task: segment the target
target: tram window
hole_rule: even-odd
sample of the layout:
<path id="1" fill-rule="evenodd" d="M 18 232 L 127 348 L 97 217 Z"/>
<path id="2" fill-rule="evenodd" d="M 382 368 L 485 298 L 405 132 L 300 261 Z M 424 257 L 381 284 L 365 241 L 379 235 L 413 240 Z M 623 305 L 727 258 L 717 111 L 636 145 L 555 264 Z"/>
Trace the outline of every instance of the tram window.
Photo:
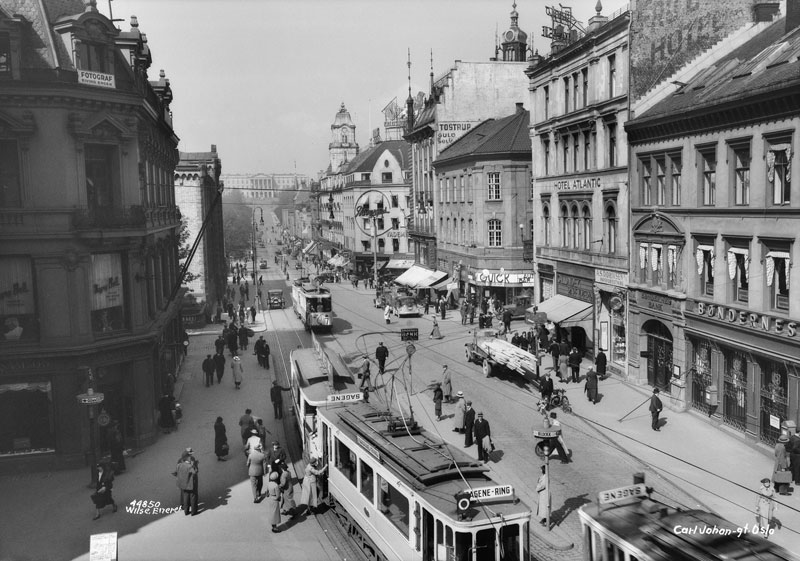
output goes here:
<path id="1" fill-rule="evenodd" d="M 606 561 L 624 561 L 624 553 L 613 543 L 606 541 Z"/>
<path id="2" fill-rule="evenodd" d="M 315 301 L 315 310 L 318 312 L 331 312 L 331 298 L 320 298 Z"/>
<path id="3" fill-rule="evenodd" d="M 372 504 L 374 497 L 374 479 L 373 470 L 371 466 L 362 461 L 360 462 L 361 468 L 360 476 L 361 480 L 361 492 Z"/>
<path id="4" fill-rule="evenodd" d="M 478 531 L 476 535 L 475 546 L 475 553 L 474 557 L 475 561 L 495 561 L 496 539 L 496 532 L 494 528 L 488 528 L 483 530 Z"/>
<path id="5" fill-rule="evenodd" d="M 409 534 L 409 501 L 403 494 L 379 475 L 378 478 L 380 489 L 380 502 L 379 507 L 388 520 L 400 530 L 406 538 Z"/>
<path id="6" fill-rule="evenodd" d="M 349 448 L 336 438 L 337 450 L 337 467 L 341 473 L 343 473 L 351 483 L 355 486 L 357 485 L 356 472 L 356 456 Z"/>
<path id="7" fill-rule="evenodd" d="M 436 520 L 436 542 L 438 545 L 442 545 L 444 540 L 443 529 L 443 525 L 441 521 L 440 520 Z"/>
<path id="8" fill-rule="evenodd" d="M 501 544 L 500 559 L 502 561 L 510 561 L 514 560 L 518 561 L 521 559 L 520 550 L 520 528 L 518 524 L 514 524 L 510 525 L 502 526 L 500 530 L 500 540 Z"/>
<path id="9" fill-rule="evenodd" d="M 455 561 L 469 561 L 472 559 L 470 555 L 472 547 L 472 534 L 465 532 L 456 532 L 455 535 L 456 540 L 455 547 Z M 493 559 L 493 554 L 489 559 Z"/>

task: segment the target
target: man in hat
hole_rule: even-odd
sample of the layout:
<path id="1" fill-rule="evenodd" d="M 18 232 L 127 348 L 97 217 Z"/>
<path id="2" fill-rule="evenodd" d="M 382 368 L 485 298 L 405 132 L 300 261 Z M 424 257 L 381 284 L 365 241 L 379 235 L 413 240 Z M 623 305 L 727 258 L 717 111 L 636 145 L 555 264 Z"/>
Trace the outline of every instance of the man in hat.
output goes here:
<path id="1" fill-rule="evenodd" d="M 182 454 L 179 460 L 174 473 L 177 479 L 176 483 L 180 490 L 181 494 L 181 505 L 186 515 L 196 515 L 198 510 L 198 462 L 194 457 L 192 448 L 188 446 Z"/>
<path id="2" fill-rule="evenodd" d="M 248 468 L 248 473 L 250 480 L 254 498 L 253 502 L 258 503 L 261 498 L 261 493 L 263 485 L 263 477 L 267 470 L 267 461 L 263 451 L 260 441 L 250 453 L 247 458 L 246 464 Z"/>
<path id="3" fill-rule="evenodd" d="M 544 403 L 546 408 L 548 408 L 554 389 L 554 384 L 549 372 L 546 372 L 543 380 L 540 385 L 540 391 L 542 400 Z"/>
<path id="4" fill-rule="evenodd" d="M 239 423 L 242 440 L 243 445 L 245 445 L 250 434 L 250 430 L 255 424 L 251 409 L 247 408 L 244 415 L 240 417 Z"/>
<path id="5" fill-rule="evenodd" d="M 774 453 L 775 457 L 773 472 L 773 481 L 775 490 L 781 495 L 788 495 L 789 484 L 792 479 L 792 475 L 789 469 L 790 463 L 787 451 L 790 441 L 789 437 L 782 433 L 777 440 Z"/>
<path id="6" fill-rule="evenodd" d="M 245 444 L 244 453 L 246 457 L 256 449 L 262 443 L 261 438 L 258 431 L 255 427 L 255 425 L 249 429 L 249 435 Z"/>
<path id="7" fill-rule="evenodd" d="M 478 461 L 488 461 L 492 446 L 491 441 L 491 435 L 489 423 L 485 420 L 482 412 L 478 412 L 476 420 L 473 427 L 473 431 L 478 450 Z"/>
<path id="8" fill-rule="evenodd" d="M 789 454 L 790 462 L 790 467 L 794 483 L 800 485 L 800 432 L 795 428 L 795 433 L 790 436 L 790 442 L 786 447 Z"/>
<path id="9" fill-rule="evenodd" d="M 463 391 L 458 391 L 456 397 L 457 399 L 455 407 L 454 422 L 454 432 L 464 432 L 464 419 L 466 408 L 466 403 L 464 397 Z"/>
<path id="10" fill-rule="evenodd" d="M 475 421 L 476 413 L 472 406 L 472 401 L 466 401 L 466 408 L 464 414 L 464 420 L 465 448 L 471 447 L 474 443 L 473 438 L 473 430 Z"/>
<path id="11" fill-rule="evenodd" d="M 649 409 L 651 413 L 652 420 L 651 425 L 652 430 L 656 431 L 660 431 L 659 422 L 659 416 L 661 411 L 663 407 L 662 403 L 658 396 L 659 392 L 658 388 L 653 388 L 653 394 L 650 400 L 650 404 Z"/>
<path id="12" fill-rule="evenodd" d="M 286 467 L 287 463 L 287 455 L 284 449 L 283 450 L 278 441 L 272 441 L 272 449 L 268 452 L 266 457 L 267 461 L 267 467 L 268 473 L 275 471 L 280 471 Z"/>
<path id="13" fill-rule="evenodd" d="M 379 374 L 383 374 L 385 369 L 385 363 L 389 353 L 388 348 L 384 346 L 383 342 L 380 342 L 376 350 L 375 355 L 379 365 Z"/>
<path id="14" fill-rule="evenodd" d="M 280 385 L 277 380 L 274 380 L 271 387 L 270 391 L 270 395 L 273 406 L 275 419 L 282 419 L 282 392 L 287 391 L 291 391 L 290 388 L 285 388 Z"/>
<path id="15" fill-rule="evenodd" d="M 215 367 L 216 375 L 218 384 L 221 384 L 221 380 L 224 374 L 226 360 L 224 356 L 223 352 L 218 352 L 213 356 L 213 360 Z"/>

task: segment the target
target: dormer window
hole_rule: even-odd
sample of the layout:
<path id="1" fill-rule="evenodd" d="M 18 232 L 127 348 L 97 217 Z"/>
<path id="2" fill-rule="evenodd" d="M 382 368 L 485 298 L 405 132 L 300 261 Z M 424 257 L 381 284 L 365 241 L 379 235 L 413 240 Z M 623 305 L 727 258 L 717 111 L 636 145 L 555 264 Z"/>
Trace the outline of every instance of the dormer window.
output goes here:
<path id="1" fill-rule="evenodd" d="M 76 47 L 77 57 L 76 66 L 82 70 L 88 70 L 105 73 L 109 73 L 108 53 L 108 49 L 106 45 L 79 42 Z"/>

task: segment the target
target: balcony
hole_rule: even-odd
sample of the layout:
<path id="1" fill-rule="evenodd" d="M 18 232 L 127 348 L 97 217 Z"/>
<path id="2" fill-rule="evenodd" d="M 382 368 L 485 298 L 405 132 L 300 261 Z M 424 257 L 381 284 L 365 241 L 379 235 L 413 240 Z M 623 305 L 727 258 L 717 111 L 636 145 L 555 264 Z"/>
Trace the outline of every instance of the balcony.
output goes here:
<path id="1" fill-rule="evenodd" d="M 109 230 L 122 229 L 135 229 L 164 227 L 177 225 L 181 218 L 180 210 L 175 206 L 143 207 L 139 205 L 134 205 L 127 207 L 88 207 L 76 208 L 73 212 L 73 226 L 75 230 L 83 231 L 101 229 Z"/>

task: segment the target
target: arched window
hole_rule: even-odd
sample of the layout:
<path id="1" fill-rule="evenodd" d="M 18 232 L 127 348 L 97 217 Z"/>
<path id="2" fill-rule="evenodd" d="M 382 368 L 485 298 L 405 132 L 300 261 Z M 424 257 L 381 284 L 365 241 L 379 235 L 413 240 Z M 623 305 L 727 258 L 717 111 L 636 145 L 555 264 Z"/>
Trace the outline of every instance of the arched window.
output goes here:
<path id="1" fill-rule="evenodd" d="M 543 206 L 543 246 L 551 246 L 551 220 L 550 211 L 548 206 Z"/>
<path id="2" fill-rule="evenodd" d="M 466 235 L 465 224 L 465 220 L 462 218 L 460 221 L 461 230 L 459 239 L 459 243 L 466 244 Z"/>
<path id="3" fill-rule="evenodd" d="M 582 211 L 582 226 L 583 232 L 582 236 L 583 240 L 583 249 L 591 250 L 593 246 L 592 241 L 592 218 L 590 209 L 588 205 L 584 205 Z"/>
<path id="4" fill-rule="evenodd" d="M 451 241 L 451 222 L 449 218 L 446 219 L 445 242 L 446 241 L 447 242 Z"/>
<path id="5" fill-rule="evenodd" d="M 474 245 L 474 233 L 473 220 L 469 218 L 468 223 L 468 245 Z"/>
<path id="6" fill-rule="evenodd" d="M 615 254 L 617 251 L 617 218 L 614 205 L 610 204 L 606 207 L 606 214 L 605 218 L 606 222 L 605 232 L 607 243 L 607 250 L 609 254 Z"/>
<path id="7" fill-rule="evenodd" d="M 570 210 L 570 232 L 569 237 L 570 247 L 577 248 L 581 247 L 581 233 L 578 206 L 573 204 Z"/>
<path id="8" fill-rule="evenodd" d="M 488 247 L 502 247 L 502 238 L 501 221 L 497 219 L 492 219 L 488 221 Z"/>
<path id="9" fill-rule="evenodd" d="M 568 210 L 566 205 L 562 205 L 560 213 L 560 227 L 561 247 L 569 247 L 569 229 Z"/>

